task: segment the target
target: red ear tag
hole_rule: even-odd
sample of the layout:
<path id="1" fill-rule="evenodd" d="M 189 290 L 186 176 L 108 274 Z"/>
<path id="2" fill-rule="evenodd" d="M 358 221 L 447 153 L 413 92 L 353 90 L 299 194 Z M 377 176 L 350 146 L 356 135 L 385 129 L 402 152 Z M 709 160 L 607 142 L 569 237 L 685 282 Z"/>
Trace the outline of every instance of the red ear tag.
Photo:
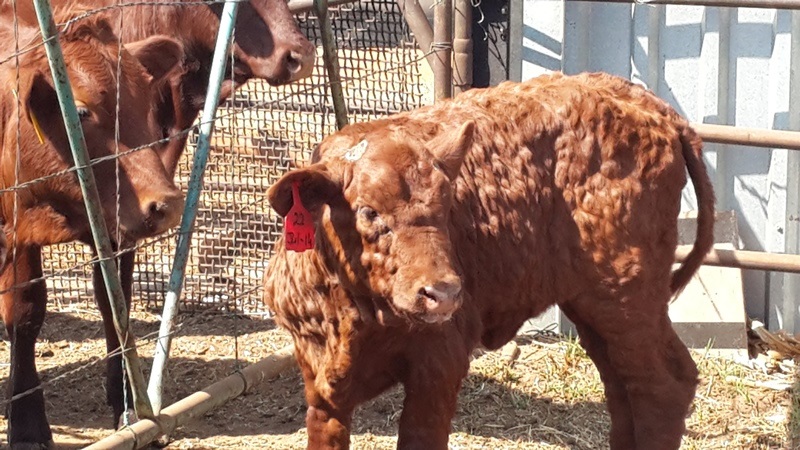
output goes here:
<path id="1" fill-rule="evenodd" d="M 293 205 L 285 219 L 284 231 L 285 245 L 287 249 L 292 251 L 301 252 L 315 247 L 315 232 L 313 219 L 310 213 L 302 204 L 299 193 L 299 182 L 295 181 L 292 185 Z"/>

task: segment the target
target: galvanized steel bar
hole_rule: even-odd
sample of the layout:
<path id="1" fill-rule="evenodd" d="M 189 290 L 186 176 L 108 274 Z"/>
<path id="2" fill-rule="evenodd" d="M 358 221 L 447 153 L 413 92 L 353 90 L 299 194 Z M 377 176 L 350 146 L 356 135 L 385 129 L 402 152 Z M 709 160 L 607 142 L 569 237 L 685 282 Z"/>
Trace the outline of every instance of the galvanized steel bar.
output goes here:
<path id="1" fill-rule="evenodd" d="M 210 143 L 221 87 L 225 72 L 239 1 L 235 0 L 225 2 L 222 12 L 210 74 L 210 78 L 199 130 L 198 142 L 189 181 L 185 207 L 180 226 L 175 255 L 162 315 L 162 319 L 155 351 L 148 390 L 155 413 L 160 412 L 162 401 L 162 382 L 171 342 L 171 334 L 173 329 L 178 300 L 181 294 L 190 247 L 193 226 L 195 222 L 203 178 L 207 162 Z"/>
<path id="2" fill-rule="evenodd" d="M 434 81 L 434 101 L 452 97 L 452 63 L 451 59 L 452 49 L 452 0 L 437 0 L 434 9 L 434 25 L 433 29 L 434 37 L 431 49 L 434 53 L 434 65 L 433 69 Z"/>
<path id="3" fill-rule="evenodd" d="M 719 7 L 735 7 L 758 8 L 775 9 L 800 10 L 800 0 L 567 0 L 570 1 L 593 2 L 616 3 L 632 3 L 658 5 L 656 4 L 667 5 L 696 6 Z"/>
<path id="4" fill-rule="evenodd" d="M 93 239 L 110 302 L 114 325 L 123 350 L 122 354 L 132 390 L 135 410 L 139 418 L 153 418 L 153 413 L 147 396 L 145 382 L 133 335 L 129 331 L 129 317 L 106 225 L 100 205 L 100 200 L 86 147 L 85 139 L 76 107 L 71 86 L 58 36 L 58 31 L 53 19 L 49 0 L 33 0 L 48 60 L 64 122 L 86 208 Z"/>
<path id="5" fill-rule="evenodd" d="M 785 241 L 783 250 L 787 253 L 800 254 L 800 152 L 788 152 L 786 162 L 786 202 L 784 230 Z M 789 93 L 789 127 L 796 130 L 800 128 L 800 11 L 792 11 L 791 16 L 790 78 Z M 782 312 L 784 329 L 796 332 L 798 323 L 798 313 L 800 286 L 800 275 L 794 274 L 782 274 L 782 283 L 776 284 L 782 287 L 782 306 L 777 310 Z"/>
<path id="6" fill-rule="evenodd" d="M 336 121 L 337 129 L 341 129 L 348 124 L 346 105 L 343 93 L 338 61 L 335 39 L 328 10 L 328 0 L 314 0 L 315 11 L 320 24 L 323 52 L 323 58 L 329 82 Z"/>

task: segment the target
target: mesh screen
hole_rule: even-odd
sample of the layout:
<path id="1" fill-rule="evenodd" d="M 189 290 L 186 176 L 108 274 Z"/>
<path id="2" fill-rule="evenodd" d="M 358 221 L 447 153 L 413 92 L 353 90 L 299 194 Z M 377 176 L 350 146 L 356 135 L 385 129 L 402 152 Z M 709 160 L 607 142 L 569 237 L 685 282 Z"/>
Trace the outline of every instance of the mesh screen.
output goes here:
<path id="1" fill-rule="evenodd" d="M 319 23 L 313 13 L 297 16 L 302 30 L 317 47 L 317 62 L 312 76 L 291 86 L 271 87 L 265 82 L 253 80 L 239 89 L 218 111 L 186 273 L 181 309 L 215 309 L 245 313 L 270 313 L 260 304 L 260 290 L 265 265 L 282 230 L 282 221 L 269 207 L 266 197 L 268 187 L 291 167 L 305 164 L 314 146 L 326 135 L 335 131 L 335 119 L 322 60 Z M 359 122 L 432 103 L 432 75 L 405 22 L 401 11 L 393 0 L 377 0 L 330 8 L 330 14 L 338 48 L 339 65 L 350 122 Z M 85 263 L 92 257 L 89 248 L 80 244 L 50 246 L 43 251 L 45 274 L 55 308 L 92 305 L 91 267 Z M 175 236 L 154 239 L 144 243 L 138 251 L 134 283 L 134 307 L 161 310 L 175 250 Z M 186 192 L 197 140 L 196 134 L 191 137 L 176 176 L 176 183 Z"/>

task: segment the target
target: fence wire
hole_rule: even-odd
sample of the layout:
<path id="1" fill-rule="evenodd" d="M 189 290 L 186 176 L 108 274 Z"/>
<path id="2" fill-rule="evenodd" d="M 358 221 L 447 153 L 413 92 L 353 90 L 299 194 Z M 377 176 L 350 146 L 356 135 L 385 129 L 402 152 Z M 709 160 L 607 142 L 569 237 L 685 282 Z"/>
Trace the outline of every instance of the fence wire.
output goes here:
<path id="1" fill-rule="evenodd" d="M 297 16 L 301 29 L 317 48 L 317 59 L 312 77 L 285 87 L 272 87 L 262 80 L 252 80 L 240 88 L 218 111 L 191 248 L 181 306 L 186 311 L 219 311 L 270 315 L 260 301 L 262 277 L 266 263 L 282 230 L 282 221 L 269 207 L 265 192 L 288 168 L 305 165 L 314 146 L 326 135 L 335 132 L 335 118 L 323 65 L 319 23 L 313 12 Z M 344 93 L 351 122 L 360 122 L 432 103 L 432 76 L 423 51 L 419 50 L 398 6 L 393 0 L 374 0 L 329 8 L 337 46 Z M 71 243 L 43 248 L 43 265 L 52 309 L 93 306 L 90 248 L 78 243 Z M 133 309 L 142 308 L 160 312 L 170 273 L 175 247 L 175 236 L 161 236 L 140 243 L 137 250 Z M 195 125 L 177 172 L 175 182 L 185 193 L 197 140 Z"/>

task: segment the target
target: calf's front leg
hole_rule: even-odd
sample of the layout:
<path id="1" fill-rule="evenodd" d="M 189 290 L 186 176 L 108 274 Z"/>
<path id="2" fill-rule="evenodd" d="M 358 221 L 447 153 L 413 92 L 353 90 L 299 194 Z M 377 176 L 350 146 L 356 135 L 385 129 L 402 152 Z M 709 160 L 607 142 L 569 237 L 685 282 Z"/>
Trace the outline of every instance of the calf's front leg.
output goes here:
<path id="1" fill-rule="evenodd" d="M 461 385 L 461 377 L 439 377 L 429 373 L 417 375 L 404 383 L 405 395 L 403 410 L 400 418 L 397 449 L 402 450 L 447 450 L 451 423 L 456 411 L 458 393 Z"/>

